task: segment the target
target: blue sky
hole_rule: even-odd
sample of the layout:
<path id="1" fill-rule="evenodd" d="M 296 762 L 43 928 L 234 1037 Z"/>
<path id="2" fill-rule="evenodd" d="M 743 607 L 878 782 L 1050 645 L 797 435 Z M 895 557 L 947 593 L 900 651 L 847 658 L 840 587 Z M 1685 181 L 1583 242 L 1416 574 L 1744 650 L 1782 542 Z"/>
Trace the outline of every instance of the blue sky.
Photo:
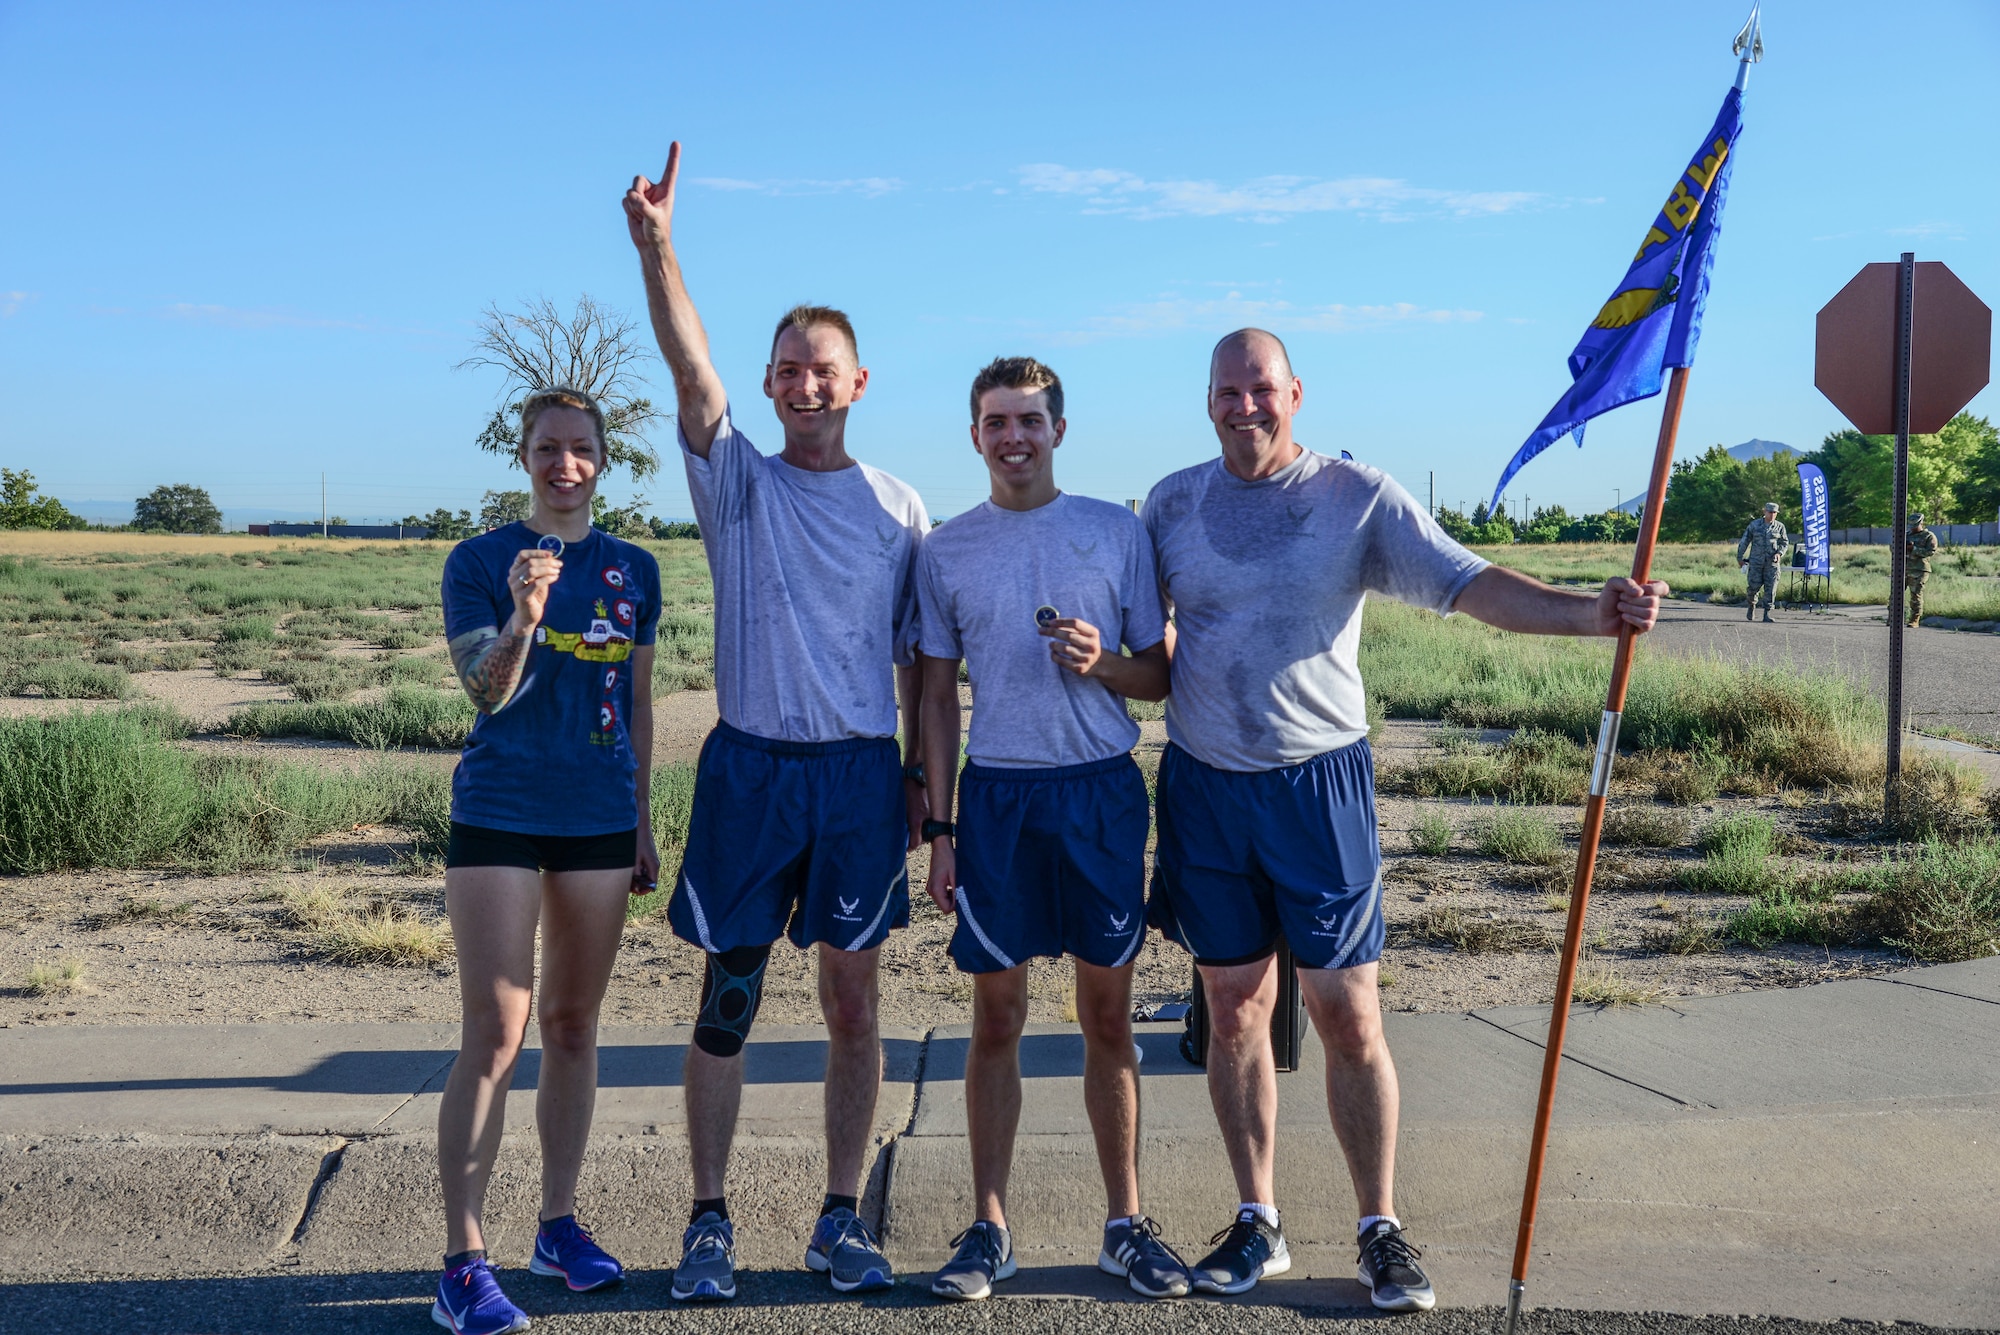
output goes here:
<path id="1" fill-rule="evenodd" d="M 1678 7 L 1597 4 L 937 5 L 106 5 L 0 2 L 0 395 L 0 458 L 66 499 L 124 501 L 166 481 L 206 486 L 236 521 L 316 508 L 324 470 L 334 511 L 353 519 L 475 504 L 511 474 L 471 445 L 500 388 L 492 374 L 456 371 L 483 306 L 583 293 L 640 315 L 644 300 L 617 201 L 633 172 L 657 173 L 671 138 L 685 141 L 682 258 L 743 423 L 767 450 L 779 444 L 757 384 L 773 320 L 795 300 L 829 301 L 853 313 L 874 383 L 849 425 L 851 452 L 916 484 L 936 514 L 956 513 L 986 494 L 966 433 L 966 384 L 991 355 L 1033 353 L 1065 376 L 1071 425 L 1058 470 L 1067 489 L 1123 500 L 1217 449 L 1202 412 L 1207 347 L 1228 328 L 1260 322 L 1285 334 L 1307 389 L 1300 439 L 1385 466 L 1421 497 L 1434 470 L 1440 503 L 1473 502 L 1567 384 L 1564 357 L 1613 284 L 1736 71 L 1728 48 L 1745 0 L 1692 0 Z M 1753 75 L 1706 327 L 1681 434 L 1682 454 L 1758 436 L 1808 446 L 1842 423 L 1811 383 L 1812 315 L 1861 264 L 1912 249 L 2000 301 L 2000 117 L 1993 108 L 2000 10 L 1985 0 L 1775 2 L 1766 8 L 1767 61 Z M 1597 510 L 1644 483 L 1658 400 L 1599 420 L 1584 451 L 1558 444 L 1526 470 L 1509 495 Z M 690 512 L 668 434 L 652 509 Z"/>

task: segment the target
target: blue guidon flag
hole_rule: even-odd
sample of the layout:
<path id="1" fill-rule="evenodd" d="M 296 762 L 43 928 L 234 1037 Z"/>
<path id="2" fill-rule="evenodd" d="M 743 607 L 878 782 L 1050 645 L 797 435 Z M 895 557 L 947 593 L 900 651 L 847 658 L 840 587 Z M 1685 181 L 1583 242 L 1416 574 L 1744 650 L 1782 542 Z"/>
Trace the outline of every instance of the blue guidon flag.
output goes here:
<path id="1" fill-rule="evenodd" d="M 1581 446 L 1587 421 L 1614 408 L 1659 394 L 1666 368 L 1691 366 L 1695 354 L 1736 141 L 1741 129 L 1742 90 L 1733 87 L 1726 95 L 1715 123 L 1677 180 L 1617 288 L 1592 321 L 1567 360 L 1575 382 L 1511 458 L 1500 478 L 1488 510 L 1498 509 L 1500 496 L 1518 470 L 1567 433 Z"/>

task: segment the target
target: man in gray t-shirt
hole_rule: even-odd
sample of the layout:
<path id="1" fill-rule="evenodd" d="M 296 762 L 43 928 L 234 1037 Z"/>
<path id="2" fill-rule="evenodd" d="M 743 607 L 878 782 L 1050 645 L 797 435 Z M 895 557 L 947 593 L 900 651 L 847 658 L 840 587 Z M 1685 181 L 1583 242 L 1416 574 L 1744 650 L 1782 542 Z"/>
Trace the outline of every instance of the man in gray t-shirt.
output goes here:
<path id="1" fill-rule="evenodd" d="M 1151 918 L 1195 957 L 1211 1020 L 1207 1073 L 1242 1203 L 1222 1243 L 1192 1268 L 1196 1289 L 1237 1294 L 1291 1265 L 1274 1198 L 1276 1095 L 1268 1033 L 1279 986 L 1273 955 L 1281 938 L 1290 948 L 1307 1008 L 1327 1054 L 1330 1115 L 1349 1164 L 1359 1207 L 1359 1274 L 1381 1309 L 1427 1310 L 1435 1296 L 1394 1214 L 1392 1187 L 1398 1085 L 1380 1022 L 1377 965 L 1385 934 L 1364 691 L 1356 663 L 1364 597 L 1375 592 L 1447 615 L 1457 610 L 1513 632 L 1614 636 L 1622 625 L 1650 629 L 1666 586 L 1612 579 L 1597 596 L 1560 591 L 1486 562 L 1454 543 L 1396 482 L 1376 469 L 1302 449 L 1290 432 L 1304 392 L 1280 340 L 1264 331 L 1243 330 L 1222 339 L 1212 355 L 1208 408 L 1222 457 L 1171 475 L 1154 488 L 1143 510 L 1176 630 L 1167 718 L 1170 743 L 1158 777 L 1158 838 Z"/>
<path id="2" fill-rule="evenodd" d="M 973 980 L 974 1021 L 965 1074 L 975 1217 L 931 1289 L 942 1298 L 983 1299 L 1016 1268 L 1004 1202 L 1020 1106 L 1018 1044 L 1027 1016 L 1029 958 L 1073 956 L 1085 1057 L 1085 1094 L 1107 1196 L 1107 1221 L 1099 1263 L 1148 1297 L 1176 1297 L 1190 1289 L 1185 1265 L 1140 1212 L 1137 1173 L 1138 1080 L 1131 1025 L 1132 964 L 1145 935 L 1144 856 L 1150 818 L 1145 784 L 1129 751 L 1140 734 L 1124 708 L 1127 697 L 1158 701 L 1166 692 L 1169 648 L 1149 542 L 1136 517 L 1122 507 L 1058 491 L 1052 461 L 1065 432 L 1062 383 L 1052 370 L 1031 358 L 1000 358 L 974 378 L 970 399 L 973 441 L 988 470 L 992 499 L 942 524 L 926 539 L 919 564 L 926 771 L 932 810 L 930 895 L 941 911 L 958 915 L 951 957 Z M 973 707 L 967 763 L 957 789 L 960 659 L 969 668 Z"/>
<path id="3" fill-rule="evenodd" d="M 762 456 L 737 427 L 679 266 L 670 235 L 680 147 L 675 143 L 659 185 L 638 177 L 624 199 L 630 233 L 641 258 L 652 324 L 676 386 L 681 446 L 715 588 L 719 723 L 700 754 L 687 847 L 667 912 L 674 931 L 706 952 L 701 1003 L 683 1073 L 695 1201 L 672 1291 L 677 1300 L 733 1298 L 735 1253 L 723 1182 L 743 1077 L 742 1049 L 755 1017 L 771 946 L 782 935 L 816 951 L 829 1046 L 826 1071 L 827 1195 L 804 1259 L 843 1293 L 889 1288 L 892 1269 L 856 1208 L 881 1075 L 877 973 L 881 942 L 909 918 L 905 851 L 914 847 L 925 815 L 914 659 L 915 559 L 929 520 L 913 489 L 847 455 L 844 425 L 868 383 L 848 317 L 831 308 L 798 306 L 778 323 L 763 384 L 784 432 L 782 454 Z M 901 759 L 895 741 L 899 684 L 907 722 Z"/>

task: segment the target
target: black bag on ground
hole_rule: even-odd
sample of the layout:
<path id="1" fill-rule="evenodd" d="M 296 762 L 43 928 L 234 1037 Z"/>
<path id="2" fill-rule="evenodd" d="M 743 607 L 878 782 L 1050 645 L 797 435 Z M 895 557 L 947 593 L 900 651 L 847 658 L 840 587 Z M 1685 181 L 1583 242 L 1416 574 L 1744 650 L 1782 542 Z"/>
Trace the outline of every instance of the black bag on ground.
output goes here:
<path id="1" fill-rule="evenodd" d="M 1277 949 L 1278 997 L 1272 1020 L 1271 1037 L 1276 1068 L 1280 1073 L 1298 1070 L 1306 1021 L 1302 995 L 1289 946 L 1281 939 Z M 1199 969 L 1191 965 L 1190 1006 L 1179 1048 L 1183 1056 L 1190 1064 L 1205 1068 L 1209 1034 L 1209 1015 Z"/>

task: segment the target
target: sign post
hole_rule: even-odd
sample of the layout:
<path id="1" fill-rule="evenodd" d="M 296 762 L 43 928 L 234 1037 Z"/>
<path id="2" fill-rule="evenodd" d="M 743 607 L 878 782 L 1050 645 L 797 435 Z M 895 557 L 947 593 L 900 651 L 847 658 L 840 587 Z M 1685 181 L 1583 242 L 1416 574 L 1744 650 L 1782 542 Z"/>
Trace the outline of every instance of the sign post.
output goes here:
<path id="1" fill-rule="evenodd" d="M 1907 572 L 1908 444 L 1910 435 L 1938 432 L 1988 382 L 1991 356 L 1991 311 L 1943 263 L 1918 261 L 1906 251 L 1897 263 L 1869 263 L 1818 313 L 1816 324 L 1815 385 L 1863 434 L 1895 436 L 1891 550 L 1885 813 L 1892 822 L 1898 816 L 1904 710 L 1904 652 Z"/>

